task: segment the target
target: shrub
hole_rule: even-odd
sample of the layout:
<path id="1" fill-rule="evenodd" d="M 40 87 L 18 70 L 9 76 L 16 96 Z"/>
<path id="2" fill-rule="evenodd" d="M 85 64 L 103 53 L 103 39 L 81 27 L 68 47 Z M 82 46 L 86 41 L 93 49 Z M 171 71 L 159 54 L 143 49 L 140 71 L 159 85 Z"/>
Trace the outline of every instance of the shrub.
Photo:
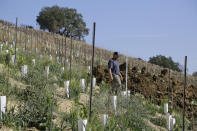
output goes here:
<path id="1" fill-rule="evenodd" d="M 79 83 L 80 82 L 76 80 L 72 80 L 70 84 L 70 93 L 71 99 L 72 97 L 75 101 L 76 103 L 79 99 L 79 96 L 81 91 L 81 87 Z"/>
<path id="2" fill-rule="evenodd" d="M 153 117 L 155 118 L 151 118 L 150 121 L 154 124 L 158 126 L 167 127 L 166 123 L 167 125 L 166 120 L 166 119 L 162 117 L 156 118 L 158 117 Z"/>
<path id="3" fill-rule="evenodd" d="M 52 94 L 47 90 L 43 87 L 36 87 L 28 86 L 23 93 L 23 100 L 24 104 L 19 105 L 19 113 L 22 120 L 27 123 L 28 126 L 32 127 L 34 126 L 40 129 L 42 129 L 50 126 L 51 116 L 51 112 L 50 112 L 52 104 L 54 101 L 52 98 Z"/>
<path id="4" fill-rule="evenodd" d="M 13 111 L 15 111 L 15 107 L 13 107 L 8 111 L 7 111 L 6 115 L 4 114 L 3 113 L 1 123 L 6 126 L 9 127 L 14 127 L 16 129 L 20 129 L 20 127 L 24 127 L 25 128 L 26 127 L 26 123 L 25 123 L 22 121 L 21 120 L 18 115 L 18 114 Z"/>
<path id="5" fill-rule="evenodd" d="M 53 103 L 56 103 L 56 101 L 52 96 L 52 91 L 50 88 L 50 86 L 47 86 L 47 82 L 45 76 L 44 78 L 44 73 L 42 73 L 44 70 L 37 67 L 35 67 L 34 70 L 29 71 L 26 77 L 23 79 L 27 86 L 26 88 L 21 94 L 20 98 L 24 104 L 19 105 L 19 113 L 20 117 L 23 121 L 27 123 L 28 126 L 33 127 L 33 126 L 38 128 L 42 130 L 50 127 L 51 119 L 52 119 L 51 110 Z"/>
<path id="6" fill-rule="evenodd" d="M 93 131 L 104 130 L 101 119 L 99 118 L 99 114 L 93 112 L 91 116 L 91 119 L 88 123 L 86 127 L 87 131 Z"/>

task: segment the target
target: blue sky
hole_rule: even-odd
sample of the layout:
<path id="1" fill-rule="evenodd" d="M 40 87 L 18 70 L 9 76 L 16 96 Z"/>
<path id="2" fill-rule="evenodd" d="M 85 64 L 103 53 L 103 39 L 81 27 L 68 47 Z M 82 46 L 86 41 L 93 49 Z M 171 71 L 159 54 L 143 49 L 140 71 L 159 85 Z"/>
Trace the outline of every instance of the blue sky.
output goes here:
<path id="1" fill-rule="evenodd" d="M 83 14 L 85 22 L 90 30 L 90 34 L 86 38 L 87 43 L 91 43 L 92 33 L 92 24 L 95 20 L 97 24 L 96 31 L 96 45 L 103 48 L 118 51 L 124 54 L 128 53 L 129 56 L 140 58 L 147 60 L 152 56 L 159 54 L 167 56 L 172 56 L 173 59 L 183 65 L 184 61 L 184 56 L 188 55 L 188 66 L 190 75 L 193 71 L 197 71 L 197 6 L 197 0 L 1 0 L 0 9 L 0 19 L 2 19 L 14 22 L 17 16 L 20 24 L 25 24 L 32 25 L 37 28 L 36 23 L 36 17 L 44 6 L 49 6 L 58 5 L 62 7 L 76 8 L 79 12 Z"/>

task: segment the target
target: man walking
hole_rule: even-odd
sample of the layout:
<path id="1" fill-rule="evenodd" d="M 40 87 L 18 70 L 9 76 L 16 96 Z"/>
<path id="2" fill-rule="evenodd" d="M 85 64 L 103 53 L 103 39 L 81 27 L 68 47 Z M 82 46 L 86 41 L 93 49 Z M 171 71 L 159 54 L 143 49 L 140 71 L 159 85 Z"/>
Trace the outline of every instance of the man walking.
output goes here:
<path id="1" fill-rule="evenodd" d="M 121 86 L 121 80 L 123 80 L 121 73 L 120 74 L 119 64 L 117 60 L 119 56 L 118 52 L 114 52 L 113 54 L 113 58 L 110 59 L 108 63 L 108 69 L 110 77 L 110 79 L 112 82 L 112 93 L 116 95 L 120 93 L 122 87 Z"/>

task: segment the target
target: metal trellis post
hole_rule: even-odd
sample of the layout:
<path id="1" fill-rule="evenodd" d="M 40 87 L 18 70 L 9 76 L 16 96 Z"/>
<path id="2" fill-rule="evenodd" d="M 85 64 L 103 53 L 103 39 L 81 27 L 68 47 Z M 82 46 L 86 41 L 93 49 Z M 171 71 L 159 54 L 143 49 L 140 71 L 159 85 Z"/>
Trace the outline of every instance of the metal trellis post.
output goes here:
<path id="1" fill-rule="evenodd" d="M 91 119 L 91 115 L 92 111 L 91 112 L 92 98 L 92 90 L 93 86 L 92 88 L 93 84 L 93 73 L 94 59 L 94 55 L 95 41 L 95 31 L 96 23 L 94 22 L 93 26 L 93 30 L 92 45 L 92 56 L 91 71 L 91 80 L 90 95 L 90 99 L 89 103 L 90 101 L 89 106 L 89 121 Z"/>

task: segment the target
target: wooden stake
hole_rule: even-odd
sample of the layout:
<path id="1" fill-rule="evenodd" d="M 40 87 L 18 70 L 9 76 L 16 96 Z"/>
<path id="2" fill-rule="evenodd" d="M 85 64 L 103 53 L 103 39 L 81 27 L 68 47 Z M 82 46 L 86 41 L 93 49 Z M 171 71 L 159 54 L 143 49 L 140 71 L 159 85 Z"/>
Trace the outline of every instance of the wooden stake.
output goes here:
<path id="1" fill-rule="evenodd" d="M 72 78 L 71 74 L 72 73 L 71 70 L 72 65 L 71 67 L 72 63 L 72 34 L 70 37 L 71 40 L 70 45 L 70 70 L 69 74 L 70 84 L 71 82 L 71 76 Z"/>
<path id="2" fill-rule="evenodd" d="M 15 26 L 16 32 L 15 45 L 15 56 L 14 63 L 16 63 L 16 51 L 17 39 L 17 30 L 18 18 L 16 18 L 16 28 Z"/>
<path id="3" fill-rule="evenodd" d="M 65 37 L 65 44 L 64 51 L 65 49 L 64 54 L 64 68 L 66 72 L 66 35 Z"/>

